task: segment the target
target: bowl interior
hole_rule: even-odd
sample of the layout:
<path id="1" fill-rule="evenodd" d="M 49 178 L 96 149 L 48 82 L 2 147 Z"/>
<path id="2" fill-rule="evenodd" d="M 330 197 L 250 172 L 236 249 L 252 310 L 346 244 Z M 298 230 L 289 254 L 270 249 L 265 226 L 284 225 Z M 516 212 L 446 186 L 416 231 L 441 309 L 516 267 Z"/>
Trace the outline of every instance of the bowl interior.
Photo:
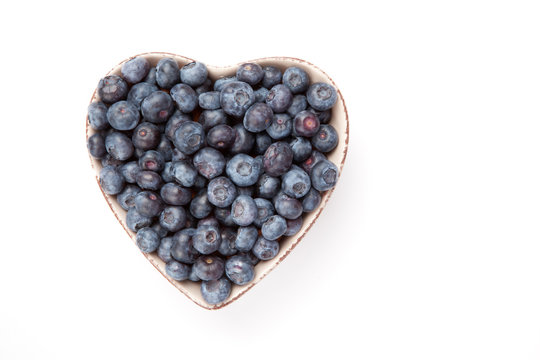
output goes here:
<path id="1" fill-rule="evenodd" d="M 244 286 L 233 285 L 231 294 L 225 302 L 215 305 L 208 305 L 203 299 L 200 292 L 200 284 L 187 281 L 178 282 L 170 278 L 165 271 L 165 264 L 155 253 L 149 254 L 142 253 L 159 272 L 180 291 L 197 304 L 206 309 L 219 309 L 233 302 L 245 293 L 263 278 L 285 258 L 306 234 L 321 213 L 333 191 L 333 189 L 324 193 L 319 208 L 310 213 L 304 214 L 304 220 L 302 228 L 296 235 L 282 238 L 280 242 L 280 251 L 274 259 L 259 262 L 255 267 L 255 276 L 252 282 Z M 335 128 L 339 136 L 339 144 L 331 153 L 327 154 L 328 159 L 335 163 L 341 171 L 343 167 L 347 152 L 349 131 L 347 112 L 343 98 L 338 89 L 338 100 L 332 110 L 332 118 L 330 122 Z M 248 61 L 260 64 L 262 66 L 272 65 L 284 70 L 288 67 L 295 66 L 302 68 L 308 73 L 312 82 L 324 82 L 331 83 L 337 90 L 337 87 L 330 77 L 317 67 L 305 61 L 299 59 L 282 57 L 273 57 Z M 128 229 L 125 220 L 126 212 L 117 202 L 115 196 L 108 195 L 102 192 L 111 209 L 122 226 L 135 243 L 135 233 Z M 171 57 L 175 59 L 180 67 L 194 60 L 182 56 L 166 53 L 146 53 L 136 56 L 142 56 L 148 59 L 151 65 L 155 66 L 159 60 L 165 57 Z M 210 78 L 214 81 L 222 77 L 234 75 L 238 64 L 223 67 L 207 65 Z M 96 178 L 99 184 L 98 176 L 102 166 L 100 161 L 90 156 L 91 163 L 96 173 Z M 122 64 L 132 58 L 129 58 L 114 67 L 107 75 L 115 74 L 119 75 Z M 86 134 L 87 138 L 95 132 L 88 124 L 88 118 L 86 124 Z M 100 100 L 95 90 L 91 102 Z"/>

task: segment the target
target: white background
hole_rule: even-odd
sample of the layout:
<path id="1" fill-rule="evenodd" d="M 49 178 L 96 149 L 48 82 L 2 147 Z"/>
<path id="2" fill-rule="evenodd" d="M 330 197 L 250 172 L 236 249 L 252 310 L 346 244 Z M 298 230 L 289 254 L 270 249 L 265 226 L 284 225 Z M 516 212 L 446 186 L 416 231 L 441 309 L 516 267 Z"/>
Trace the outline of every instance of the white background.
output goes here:
<path id="1" fill-rule="evenodd" d="M 0 81 L 1 218 L 0 243 L 0 359 L 167 359 L 178 358 L 249 359 L 310 358 L 401 359 L 540 359 L 540 9 L 535 1 L 469 1 L 442 1 L 296 2 L 175 1 L 3 2 L 0 6 L 1 60 Z M 87 104 L 98 81 L 111 67 L 127 57 L 146 51 L 170 51 L 211 64 L 227 64 L 267 56 L 292 56 L 309 60 L 323 69 L 338 83 L 348 105 L 351 134 L 349 155 L 338 187 L 319 222 L 283 264 L 240 300 L 219 311 L 202 310 L 173 288 L 139 253 L 110 212 L 95 183 L 84 144 L 84 122 Z"/>

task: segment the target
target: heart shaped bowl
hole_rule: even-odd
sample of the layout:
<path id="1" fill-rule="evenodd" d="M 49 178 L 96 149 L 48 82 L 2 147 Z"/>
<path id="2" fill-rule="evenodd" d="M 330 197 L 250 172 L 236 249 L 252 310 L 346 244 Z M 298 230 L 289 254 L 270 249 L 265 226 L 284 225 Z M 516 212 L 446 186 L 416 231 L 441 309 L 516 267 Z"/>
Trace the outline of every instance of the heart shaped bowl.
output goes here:
<path id="1" fill-rule="evenodd" d="M 277 256 L 270 260 L 259 262 L 255 267 L 255 275 L 253 281 L 243 286 L 233 285 L 231 293 L 227 300 L 216 305 L 209 305 L 203 300 L 200 290 L 200 284 L 188 280 L 180 282 L 172 279 L 165 273 L 165 264 L 155 253 L 145 254 L 141 252 L 158 271 L 173 285 L 181 292 L 198 305 L 206 309 L 220 309 L 238 299 L 259 282 L 288 256 L 295 247 L 306 235 L 317 219 L 321 214 L 334 189 L 324 192 L 319 208 L 312 212 L 305 214 L 302 228 L 296 235 L 282 238 L 280 242 L 280 250 Z M 328 159 L 337 165 L 341 172 L 346 158 L 349 138 L 349 125 L 347 111 L 344 100 L 338 88 L 329 76 L 316 66 L 306 61 L 294 58 L 284 57 L 270 57 L 249 61 L 264 66 L 270 65 L 278 67 L 283 71 L 288 67 L 295 66 L 302 68 L 308 73 L 312 82 L 324 82 L 332 84 L 336 88 L 338 95 L 338 99 L 332 110 L 332 117 L 330 122 L 336 130 L 339 136 L 339 142 L 337 146 L 332 152 L 327 154 Z M 193 61 L 189 58 L 170 53 L 152 52 L 137 55 L 123 61 L 105 75 L 120 75 L 122 65 L 134 57 L 141 56 L 147 59 L 155 67 L 159 60 L 166 57 L 174 58 L 178 63 L 180 67 Z M 134 243 L 136 234 L 127 227 L 125 219 L 127 213 L 117 202 L 115 196 L 107 195 L 102 191 L 104 197 L 117 219 Z M 223 67 L 207 65 L 209 78 L 213 81 L 222 77 L 234 75 L 239 64 Z M 100 161 L 90 156 L 91 164 L 96 173 L 96 177 L 99 187 L 99 173 L 102 167 Z M 86 139 L 96 132 L 89 125 L 87 116 L 86 123 Z M 91 102 L 100 100 L 96 89 L 93 94 Z"/>

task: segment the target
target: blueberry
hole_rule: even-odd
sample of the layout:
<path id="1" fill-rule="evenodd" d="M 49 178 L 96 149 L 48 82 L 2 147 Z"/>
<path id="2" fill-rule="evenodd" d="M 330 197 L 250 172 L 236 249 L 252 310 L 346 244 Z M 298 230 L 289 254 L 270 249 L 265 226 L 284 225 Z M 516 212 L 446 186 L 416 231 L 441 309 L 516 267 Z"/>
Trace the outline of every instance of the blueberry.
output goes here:
<path id="1" fill-rule="evenodd" d="M 226 166 L 226 172 L 228 176 L 236 186 L 250 186 L 256 183 L 259 177 L 261 172 L 261 168 L 260 163 L 250 156 L 245 154 L 238 154 L 231 158 L 228 162 Z"/>
<path id="2" fill-rule="evenodd" d="M 182 281 L 188 279 L 191 271 L 191 267 L 188 265 L 178 262 L 174 260 L 168 261 L 165 267 L 166 274 L 174 280 L 178 281 Z"/>
<path id="3" fill-rule="evenodd" d="M 231 208 L 231 216 L 233 221 L 236 225 L 243 226 L 248 226 L 254 222 L 257 216 L 258 210 L 256 205 L 254 201 L 251 197 L 244 195 L 239 195 L 234 201 Z"/>
<path id="4" fill-rule="evenodd" d="M 157 86 L 144 82 L 133 85 L 127 96 L 127 101 L 135 105 L 137 109 L 140 109 L 141 104 L 143 100 L 153 92 L 158 90 Z"/>
<path id="5" fill-rule="evenodd" d="M 94 158 L 98 158 L 99 159 L 104 157 L 107 153 L 107 151 L 105 145 L 105 141 L 102 136 L 98 133 L 95 133 L 89 137 L 87 141 L 87 145 L 89 152 Z"/>
<path id="6" fill-rule="evenodd" d="M 136 209 L 135 207 L 131 207 L 128 211 L 126 217 L 126 223 L 128 228 L 132 231 L 136 232 L 143 228 L 150 226 L 152 223 L 152 218 L 141 215 Z"/>
<path id="7" fill-rule="evenodd" d="M 223 259 L 217 256 L 200 256 L 195 262 L 193 266 L 195 274 L 203 281 L 215 280 L 220 278 L 224 272 L 224 263 Z"/>
<path id="8" fill-rule="evenodd" d="M 190 212 L 187 212 L 186 227 L 187 228 L 195 228 L 197 224 L 198 221 L 199 220 L 192 216 Z"/>
<path id="9" fill-rule="evenodd" d="M 172 171 L 173 170 L 172 163 L 173 165 L 172 161 L 170 162 L 166 162 L 164 166 L 164 170 L 161 172 L 161 176 L 164 182 L 169 183 L 174 181 L 174 177 Z"/>
<path id="10" fill-rule="evenodd" d="M 185 160 L 189 160 L 191 159 L 189 155 L 182 153 L 181 151 L 174 147 L 173 150 L 172 154 L 172 158 L 171 160 L 172 162 Z"/>
<path id="11" fill-rule="evenodd" d="M 220 95 L 220 104 L 225 113 L 238 118 L 242 117 L 255 100 L 255 96 L 253 90 L 250 85 L 244 82 L 236 81 L 232 81 L 223 86 Z"/>
<path id="12" fill-rule="evenodd" d="M 192 198 L 190 190 L 173 183 L 167 183 L 161 188 L 160 193 L 161 197 L 166 204 L 175 205 L 179 206 L 188 204 Z"/>
<path id="13" fill-rule="evenodd" d="M 128 185 L 124 187 L 124 188 L 117 196 L 117 200 L 119 204 L 123 209 L 128 210 L 132 207 L 136 206 L 134 201 L 136 196 L 141 190 L 138 186 L 132 185 Z"/>
<path id="14" fill-rule="evenodd" d="M 227 125 L 217 125 L 209 130 L 206 138 L 208 145 L 220 150 L 227 150 L 232 147 L 235 141 L 236 137 L 236 131 L 231 127 Z"/>
<path id="15" fill-rule="evenodd" d="M 252 281 L 255 275 L 254 268 L 250 261 L 246 257 L 242 255 L 237 255 L 230 258 L 226 261 L 225 267 L 225 271 L 228 278 L 234 283 L 238 285 L 244 285 Z"/>
<path id="16" fill-rule="evenodd" d="M 310 108 L 306 109 L 316 114 L 321 124 L 325 124 L 330 122 L 332 115 L 331 109 L 323 111 L 318 111 L 312 108 L 312 107 L 308 107 Z"/>
<path id="17" fill-rule="evenodd" d="M 292 103 L 293 97 L 292 93 L 288 87 L 282 84 L 279 84 L 272 87 L 269 92 L 266 98 L 266 104 L 268 104 L 274 112 L 280 113 L 286 111 Z"/>
<path id="18" fill-rule="evenodd" d="M 244 63 L 238 67 L 236 74 L 237 81 L 242 81 L 247 83 L 251 85 L 255 85 L 259 83 L 264 78 L 264 73 L 261 66 L 257 64 L 253 63 Z"/>
<path id="19" fill-rule="evenodd" d="M 259 155 L 261 154 L 258 155 L 254 157 L 254 162 L 257 163 L 258 163 L 258 165 L 261 169 L 261 173 L 263 173 L 263 155 Z"/>
<path id="20" fill-rule="evenodd" d="M 207 179 L 202 176 L 198 174 L 197 173 L 193 187 L 195 189 L 201 189 L 206 188 L 207 184 Z"/>
<path id="21" fill-rule="evenodd" d="M 188 85 L 180 83 L 174 86 L 170 91 L 170 95 L 176 104 L 177 109 L 184 113 L 189 113 L 193 111 L 197 107 L 198 103 L 198 94 Z"/>
<path id="22" fill-rule="evenodd" d="M 287 172 L 292 165 L 293 157 L 293 153 L 290 146 L 285 142 L 275 142 L 269 146 L 264 154 L 263 159 L 263 164 L 264 170 L 268 175 L 273 176 L 280 176 Z"/>
<path id="23" fill-rule="evenodd" d="M 230 76 L 228 77 L 224 77 L 216 80 L 214 84 L 213 89 L 216 91 L 221 91 L 225 85 L 226 85 L 232 82 L 236 82 L 237 80 L 235 76 Z"/>
<path id="24" fill-rule="evenodd" d="M 238 227 L 237 233 L 235 241 L 235 248 L 240 251 L 246 252 L 251 250 L 258 237 L 258 229 L 254 226 L 249 226 L 247 227 Z"/>
<path id="25" fill-rule="evenodd" d="M 117 167 L 111 166 L 107 166 L 102 168 L 100 172 L 99 179 L 100 185 L 103 191 L 104 192 L 109 195 L 115 195 L 119 193 L 123 190 L 125 182 L 123 177 Z"/>
<path id="26" fill-rule="evenodd" d="M 287 224 L 285 218 L 278 215 L 271 216 L 262 224 L 261 231 L 263 237 L 268 240 L 276 240 L 282 236 L 286 232 L 287 228 Z"/>
<path id="27" fill-rule="evenodd" d="M 140 191 L 135 197 L 134 201 L 134 205 L 139 214 L 146 217 L 154 217 L 159 215 L 163 208 L 163 203 L 159 196 L 153 192 L 149 191 Z"/>
<path id="28" fill-rule="evenodd" d="M 188 279 L 193 282 L 197 282 L 202 281 L 198 277 L 193 270 L 193 267 L 191 267 L 191 269 Z"/>
<path id="29" fill-rule="evenodd" d="M 120 76 L 114 75 L 109 75 L 99 81 L 98 88 L 98 95 L 101 101 L 110 104 L 126 99 L 128 91 L 128 84 Z"/>
<path id="30" fill-rule="evenodd" d="M 320 125 L 320 127 L 318 132 L 313 136 L 311 140 L 313 147 L 321 152 L 325 153 L 329 152 L 335 148 L 338 143 L 338 136 L 336 131 L 332 125 L 326 124 Z"/>
<path id="31" fill-rule="evenodd" d="M 137 175 L 141 170 L 141 169 L 136 161 L 130 161 L 120 167 L 120 172 L 121 172 L 124 179 L 127 183 L 134 184 L 137 182 Z"/>
<path id="32" fill-rule="evenodd" d="M 196 169 L 192 166 L 190 162 L 186 161 L 176 161 L 172 163 L 172 174 L 175 180 L 181 185 L 185 187 L 191 187 L 194 185 L 197 175 Z"/>
<path id="33" fill-rule="evenodd" d="M 282 78 L 282 82 L 290 89 L 293 94 L 303 93 L 308 89 L 309 83 L 309 77 L 307 73 L 303 69 L 296 67 L 290 67 L 285 70 Z"/>
<path id="34" fill-rule="evenodd" d="M 237 187 L 237 191 L 238 195 L 247 195 L 251 197 L 253 197 L 254 193 L 254 186 L 248 186 L 246 187 Z"/>
<path id="35" fill-rule="evenodd" d="M 225 278 L 215 280 L 211 281 L 203 281 L 201 285 L 201 293 L 203 298 L 208 304 L 213 305 L 218 304 L 224 301 L 229 297 L 231 290 L 231 284 L 229 280 Z"/>
<path id="36" fill-rule="evenodd" d="M 206 147 L 198 151 L 193 158 L 193 164 L 199 173 L 203 176 L 208 179 L 212 179 L 218 176 L 223 173 L 226 163 L 225 158 L 221 152 L 210 147 Z"/>
<path id="37" fill-rule="evenodd" d="M 184 228 L 186 221 L 186 212 L 184 208 L 180 206 L 168 206 L 163 209 L 160 215 L 159 220 L 159 224 L 166 229 L 171 232 L 176 232 Z"/>
<path id="38" fill-rule="evenodd" d="M 322 160 L 326 160 L 326 156 L 318 151 L 314 150 L 307 159 L 303 162 L 302 161 L 301 167 L 309 174 L 311 174 L 312 169 L 318 162 Z"/>
<path id="39" fill-rule="evenodd" d="M 197 222 L 197 226 L 210 226 L 219 227 L 219 223 L 215 216 L 208 216 L 202 219 L 201 219 Z"/>
<path id="40" fill-rule="evenodd" d="M 262 86 L 269 88 L 280 83 L 282 79 L 282 75 L 281 70 L 273 66 L 265 66 L 263 69 L 264 75 L 262 81 Z"/>
<path id="41" fill-rule="evenodd" d="M 228 151 L 233 154 L 244 153 L 249 153 L 253 147 L 255 140 L 253 134 L 249 132 L 244 128 L 243 124 L 239 123 L 233 127 L 236 133 L 235 141 L 232 146 Z"/>
<path id="42" fill-rule="evenodd" d="M 153 252 L 158 249 L 160 243 L 160 239 L 156 232 L 152 228 L 146 227 L 137 231 L 136 237 L 136 241 L 137 245 L 141 251 L 145 253 L 149 253 Z"/>
<path id="43" fill-rule="evenodd" d="M 269 218 L 275 214 L 274 206 L 272 204 L 269 200 L 261 198 L 255 198 L 254 200 L 257 207 L 257 216 L 253 224 L 260 228 Z"/>
<path id="44" fill-rule="evenodd" d="M 193 121 L 191 115 L 182 113 L 178 110 L 176 110 L 166 123 L 165 130 L 165 135 L 169 140 L 174 141 L 174 135 L 181 123 L 189 121 Z"/>
<path id="45" fill-rule="evenodd" d="M 161 139 L 161 135 L 158 127 L 151 123 L 147 122 L 143 122 L 133 131 L 132 140 L 133 145 L 138 149 L 145 150 L 155 149 L 158 145 Z"/>
<path id="46" fill-rule="evenodd" d="M 266 100 L 267 94 L 268 96 L 269 90 L 266 88 L 262 87 L 254 91 L 255 99 L 256 102 L 265 102 Z"/>
<path id="47" fill-rule="evenodd" d="M 292 102 L 287 111 L 288 114 L 293 117 L 297 115 L 300 112 L 306 110 L 307 106 L 307 100 L 305 96 L 300 94 L 293 96 Z"/>
<path id="48" fill-rule="evenodd" d="M 255 139 L 255 152 L 260 155 L 265 153 L 268 148 L 273 142 L 272 138 L 267 134 L 269 133 L 257 133 Z"/>
<path id="49" fill-rule="evenodd" d="M 137 174 L 136 179 L 137 185 L 143 189 L 156 191 L 160 189 L 163 183 L 161 176 L 157 173 L 152 171 L 144 171 L 142 170 Z"/>
<path id="50" fill-rule="evenodd" d="M 307 91 L 306 96 L 308 102 L 313 109 L 320 111 L 324 111 L 329 109 L 333 107 L 337 100 L 337 93 L 335 89 L 332 85 L 325 83 L 318 82 L 311 85 Z"/>
<path id="51" fill-rule="evenodd" d="M 160 238 L 161 239 L 167 236 L 169 232 L 167 229 L 162 226 L 157 222 L 150 227 L 158 234 L 158 235 Z"/>
<path id="52" fill-rule="evenodd" d="M 281 187 L 280 179 L 276 177 L 273 177 L 265 173 L 259 178 L 257 183 L 256 188 L 258 196 L 262 198 L 269 199 L 273 198 L 279 191 Z"/>
<path id="53" fill-rule="evenodd" d="M 282 180 L 282 191 L 286 194 L 297 199 L 302 197 L 306 195 L 310 189 L 311 185 L 310 176 L 303 170 L 297 166 L 293 166 L 288 172 L 283 175 Z"/>
<path id="54" fill-rule="evenodd" d="M 212 92 L 207 92 L 200 94 L 198 98 L 199 106 L 203 109 L 213 110 L 221 108 L 220 107 L 220 93 L 216 91 L 210 91 Z"/>
<path id="55" fill-rule="evenodd" d="M 237 192 L 236 188 L 232 182 L 227 178 L 222 176 L 214 179 L 209 182 L 207 190 L 208 201 L 215 206 L 221 208 L 230 206 L 233 202 L 237 196 Z"/>
<path id="56" fill-rule="evenodd" d="M 148 73 L 148 74 L 143 81 L 150 84 L 155 85 L 157 84 L 156 77 L 157 73 L 157 69 L 155 67 L 151 67 Z"/>
<path id="57" fill-rule="evenodd" d="M 150 65 L 147 59 L 139 56 L 131 59 L 122 65 L 121 72 L 123 78 L 129 83 L 134 84 L 138 83 L 144 79 L 148 74 L 150 69 Z"/>
<path id="58" fill-rule="evenodd" d="M 209 92 L 213 90 L 212 81 L 211 79 L 206 79 L 204 83 L 201 85 L 195 88 L 195 92 L 196 91 L 198 95 L 201 95 L 203 93 Z"/>
<path id="59" fill-rule="evenodd" d="M 255 103 L 250 107 L 245 114 L 243 121 L 243 125 L 248 131 L 256 133 L 266 130 L 270 125 L 272 121 L 273 117 L 273 112 L 271 108 L 267 104 L 263 103 Z"/>
<path id="60" fill-rule="evenodd" d="M 134 150 L 134 154 L 136 158 L 138 158 L 144 154 L 145 152 L 144 150 L 135 148 Z"/>
<path id="61" fill-rule="evenodd" d="M 293 161 L 298 163 L 304 161 L 309 158 L 312 152 L 312 147 L 311 143 L 307 138 L 301 137 L 295 137 L 290 140 L 289 144 L 293 153 Z"/>
<path id="62" fill-rule="evenodd" d="M 165 135 L 162 135 L 161 140 L 156 149 L 162 156 L 164 161 L 167 162 L 172 160 L 173 151 L 173 147 L 171 142 L 169 141 Z"/>
<path id="63" fill-rule="evenodd" d="M 292 236 L 298 233 L 300 230 L 303 224 L 303 219 L 301 216 L 296 219 L 288 220 L 286 220 L 287 224 L 287 229 L 285 233 L 282 235 L 287 236 Z"/>
<path id="64" fill-rule="evenodd" d="M 104 130 L 109 127 L 109 123 L 107 119 L 107 106 L 103 102 L 97 101 L 91 103 L 88 107 L 88 122 L 91 127 L 96 130 Z"/>
<path id="65" fill-rule="evenodd" d="M 291 134 L 293 125 L 291 117 L 287 114 L 283 113 L 279 113 L 274 115 L 271 125 L 265 130 L 271 138 L 276 140 L 280 140 L 286 138 Z"/>
<path id="66" fill-rule="evenodd" d="M 105 138 L 105 147 L 107 152 L 114 158 L 121 161 L 124 161 L 128 159 L 133 155 L 134 149 L 133 145 L 131 141 L 127 136 L 122 133 L 118 132 L 112 132 Z"/>
<path id="67" fill-rule="evenodd" d="M 156 67 L 156 81 L 158 85 L 162 88 L 166 89 L 170 89 L 176 84 L 180 82 L 180 71 L 179 67 L 177 63 L 174 59 L 170 58 L 162 58 L 158 63 Z"/>
<path id="68" fill-rule="evenodd" d="M 161 172 L 164 168 L 165 161 L 162 154 L 157 151 L 153 150 L 149 150 L 144 153 L 139 159 L 139 167 L 143 170 L 148 170 L 156 172 Z"/>
<path id="69" fill-rule="evenodd" d="M 320 125 L 317 115 L 310 111 L 306 110 L 298 113 L 295 117 L 293 121 L 293 134 L 297 136 L 312 137 L 318 132 Z"/>
<path id="70" fill-rule="evenodd" d="M 339 171 L 335 164 L 327 160 L 321 160 L 314 166 L 311 172 L 311 180 L 313 187 L 319 191 L 324 191 L 332 189 L 336 184 L 339 175 Z"/>
<path id="71" fill-rule="evenodd" d="M 279 242 L 272 240 L 267 240 L 261 235 L 256 241 L 252 249 L 252 253 L 260 260 L 269 260 L 273 258 L 278 254 L 280 246 L 279 247 Z"/>
<path id="72" fill-rule="evenodd" d="M 227 226 L 236 226 L 236 225 L 232 219 L 231 212 L 232 211 L 228 208 L 215 208 L 214 211 L 214 215 L 216 218 L 222 225 Z"/>
<path id="73" fill-rule="evenodd" d="M 190 204 L 190 213 L 197 219 L 201 219 L 207 217 L 212 211 L 212 206 L 208 199 L 206 190 L 202 190 L 198 195 L 193 198 Z"/>
<path id="74" fill-rule="evenodd" d="M 123 165 L 123 161 L 116 159 L 109 154 L 108 154 L 100 160 L 103 167 L 110 166 L 118 167 L 122 165 Z"/>
<path id="75" fill-rule="evenodd" d="M 274 198 L 274 206 L 277 213 L 283 217 L 290 220 L 295 219 L 301 216 L 303 212 L 302 204 L 299 200 L 294 198 L 287 195 L 281 192 Z"/>
<path id="76" fill-rule="evenodd" d="M 172 260 L 173 260 L 171 253 L 172 248 L 175 243 L 172 237 L 163 237 L 157 250 L 157 253 L 158 257 L 166 263 Z"/>
<path id="77" fill-rule="evenodd" d="M 235 244 L 236 236 L 237 232 L 231 228 L 227 227 L 221 229 L 221 242 L 220 246 L 218 250 L 221 255 L 225 256 L 229 256 L 233 255 L 237 253 L 237 249 L 235 248 Z"/>
<path id="78" fill-rule="evenodd" d="M 199 116 L 198 123 L 202 125 L 204 131 L 208 131 L 215 126 L 222 124 L 227 124 L 227 116 L 225 112 L 221 109 L 217 109 L 215 110 L 203 110 Z"/>
<path id="79" fill-rule="evenodd" d="M 137 108 L 133 103 L 126 101 L 118 101 L 109 107 L 107 114 L 107 119 L 109 123 L 114 129 L 121 130 L 131 130 L 135 128 L 139 122 L 140 116 L 139 112 Z"/>
<path id="80" fill-rule="evenodd" d="M 171 97 L 168 93 L 161 91 L 154 91 L 143 100 L 141 104 L 141 111 L 144 118 L 147 121 L 158 124 L 167 122 L 167 121 L 174 111 L 174 105 L 173 101 Z"/>
<path id="81" fill-rule="evenodd" d="M 321 196 L 319 192 L 320 191 L 318 191 L 312 187 L 302 200 L 303 211 L 305 212 L 309 212 L 313 211 L 318 208 L 321 202 Z"/>
<path id="82" fill-rule="evenodd" d="M 205 142 L 205 135 L 204 131 L 202 127 L 199 123 L 192 121 L 187 121 L 182 123 L 181 123 L 175 132 L 173 142 L 176 147 L 181 151 L 186 154 L 190 155 L 196 152 L 201 148 L 202 148 Z"/>
<path id="83" fill-rule="evenodd" d="M 173 242 L 170 252 L 171 256 L 176 260 L 188 264 L 193 264 L 199 256 L 198 251 L 194 247 L 192 238 L 196 230 L 191 228 L 186 228 L 176 233 L 172 236 Z"/>
<path id="84" fill-rule="evenodd" d="M 252 251 L 248 251 L 248 252 L 241 253 L 238 255 L 242 255 L 245 256 L 248 261 L 254 266 L 258 264 L 260 261 L 260 260 Z"/>
<path id="85" fill-rule="evenodd" d="M 183 66 L 180 71 L 180 77 L 182 82 L 192 87 L 196 87 L 201 85 L 205 82 L 207 78 L 208 72 L 206 65 L 200 62 L 192 62 Z"/>

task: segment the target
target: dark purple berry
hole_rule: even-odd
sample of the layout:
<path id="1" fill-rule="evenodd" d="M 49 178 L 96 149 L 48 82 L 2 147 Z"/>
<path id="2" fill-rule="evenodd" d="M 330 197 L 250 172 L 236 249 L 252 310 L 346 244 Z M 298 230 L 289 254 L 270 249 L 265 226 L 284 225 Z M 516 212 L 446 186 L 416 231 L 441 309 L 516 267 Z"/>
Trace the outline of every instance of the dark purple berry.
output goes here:
<path id="1" fill-rule="evenodd" d="M 263 161 L 263 166 L 264 170 L 268 175 L 273 176 L 280 176 L 289 170 L 292 164 L 293 158 L 293 154 L 291 148 L 288 143 L 282 142 L 277 142 L 270 145 L 264 154 Z"/>
<path id="2" fill-rule="evenodd" d="M 99 81 L 98 88 L 98 95 L 101 101 L 105 103 L 110 104 L 126 99 L 128 91 L 128 84 L 120 76 L 114 75 L 109 75 Z"/>
<path id="3" fill-rule="evenodd" d="M 231 127 L 227 125 L 218 125 L 210 129 L 208 133 L 206 138 L 208 145 L 222 151 L 227 150 L 232 147 L 235 141 L 236 137 L 236 131 Z"/>
<path id="4" fill-rule="evenodd" d="M 107 153 L 107 151 L 105 145 L 105 141 L 101 135 L 102 134 L 96 133 L 95 133 L 88 138 L 87 143 L 88 150 L 91 155 L 95 158 L 100 159 L 104 157 Z"/>
<path id="5" fill-rule="evenodd" d="M 155 149 L 158 145 L 161 139 L 161 135 L 158 127 L 151 123 L 147 122 L 143 122 L 133 131 L 132 140 L 133 145 L 138 149 L 145 150 Z"/>
<path id="6" fill-rule="evenodd" d="M 236 73 L 236 78 L 240 81 L 246 82 L 251 85 L 255 85 L 259 83 L 263 79 L 264 73 L 262 68 L 260 65 L 253 63 L 246 63 L 239 66 Z"/>
<path id="7" fill-rule="evenodd" d="M 294 135 L 298 136 L 311 137 L 316 134 L 319 129 L 320 123 L 317 116 L 313 113 L 307 110 L 302 111 L 296 115 L 293 121 L 293 131 Z"/>
<path id="8" fill-rule="evenodd" d="M 132 59 L 123 64 L 121 69 L 122 77 L 129 83 L 134 84 L 138 83 L 144 79 L 148 74 L 150 69 L 150 65 L 147 59 L 139 56 Z"/>

